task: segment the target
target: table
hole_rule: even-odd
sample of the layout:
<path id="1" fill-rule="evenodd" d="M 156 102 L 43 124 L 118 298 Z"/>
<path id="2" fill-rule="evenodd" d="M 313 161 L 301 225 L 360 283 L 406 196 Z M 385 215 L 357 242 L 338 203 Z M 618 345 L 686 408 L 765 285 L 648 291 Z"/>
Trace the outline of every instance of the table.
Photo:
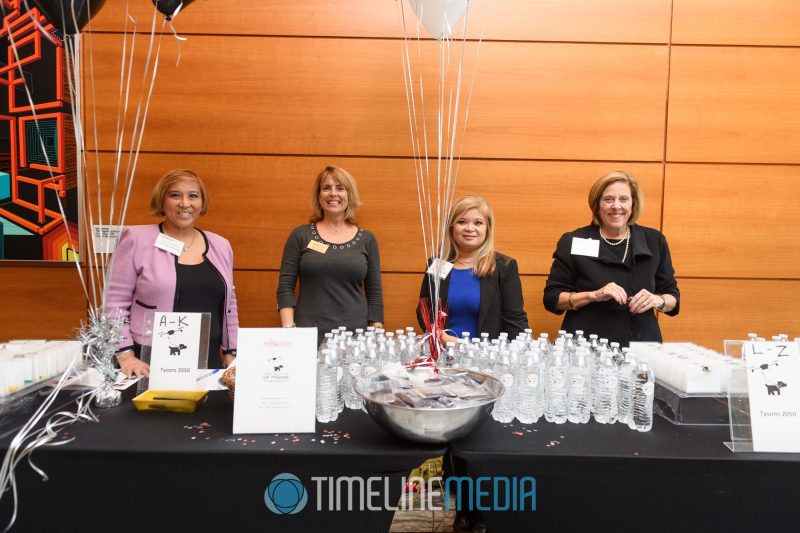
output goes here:
<path id="1" fill-rule="evenodd" d="M 33 454 L 34 462 L 51 477 L 44 483 L 25 462 L 19 466 L 20 514 L 12 531 L 223 531 L 388 531 L 394 512 L 383 508 L 384 500 L 396 506 L 402 490 L 402 478 L 428 458 L 444 454 L 446 445 L 424 445 L 403 441 L 384 432 L 364 412 L 345 410 L 334 424 L 317 424 L 316 434 L 278 435 L 232 435 L 232 405 L 225 391 L 211 392 L 206 403 L 193 414 L 161 413 L 137 413 L 129 400 L 114 409 L 97 410 L 101 423 L 78 423 L 66 429 L 59 438 L 75 437 L 75 441 L 62 446 L 41 448 Z M 307 507 L 295 514 L 276 514 L 268 509 L 263 496 L 272 478 L 282 473 L 295 474 L 309 493 Z M 353 476 L 381 476 L 370 488 L 379 493 L 370 497 Z M 0 504 L 0 528 L 5 526 L 10 515 L 11 498 L 7 495 Z M 312 481 L 311 477 L 349 477 L 337 492 L 334 483 Z M 8 438 L 0 442 L 3 453 L 8 446 Z M 334 512 L 337 493 L 341 510 Z M 380 510 L 367 510 L 367 501 Z"/>
<path id="2" fill-rule="evenodd" d="M 557 425 L 541 421 L 533 425 L 503 424 L 490 420 L 469 436 L 451 445 L 451 451 L 457 459 L 464 460 L 470 477 L 529 475 L 536 479 L 536 511 L 484 512 L 488 531 L 499 532 L 526 531 L 687 531 L 797 531 L 800 518 L 800 490 L 800 454 L 732 453 L 722 443 L 729 438 L 727 426 L 678 426 L 656 417 L 652 431 L 641 434 L 620 424 L 606 425 L 594 423 Z"/>

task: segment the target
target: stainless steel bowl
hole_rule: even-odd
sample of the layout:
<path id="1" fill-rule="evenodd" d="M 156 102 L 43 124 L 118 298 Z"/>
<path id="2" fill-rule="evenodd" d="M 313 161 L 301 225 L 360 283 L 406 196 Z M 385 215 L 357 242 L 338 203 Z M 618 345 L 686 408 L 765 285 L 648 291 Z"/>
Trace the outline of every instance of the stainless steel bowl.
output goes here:
<path id="1" fill-rule="evenodd" d="M 444 408 L 416 408 L 392 405 L 373 399 L 363 393 L 356 384 L 355 390 L 364 400 L 365 409 L 377 424 L 390 433 L 416 442 L 443 443 L 464 437 L 481 425 L 489 416 L 494 406 L 494 402 L 503 394 L 505 387 L 499 380 L 487 374 L 468 370 L 452 368 L 439 370 L 443 373 L 465 372 L 478 381 L 486 384 L 494 395 L 494 399 L 466 407 Z"/>

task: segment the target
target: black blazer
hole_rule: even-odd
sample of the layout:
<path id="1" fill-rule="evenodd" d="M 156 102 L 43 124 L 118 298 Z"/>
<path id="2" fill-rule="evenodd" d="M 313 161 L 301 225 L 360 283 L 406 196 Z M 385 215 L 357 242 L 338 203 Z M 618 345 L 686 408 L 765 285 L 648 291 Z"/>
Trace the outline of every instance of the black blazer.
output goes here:
<path id="1" fill-rule="evenodd" d="M 631 265 L 623 264 L 606 246 L 600 245 L 598 258 L 571 254 L 572 237 L 600 239 L 599 226 L 591 225 L 563 234 L 553 255 L 553 262 L 543 295 L 544 308 L 556 314 L 564 313 L 557 309 L 559 294 L 563 292 L 594 291 L 613 281 L 623 288 L 630 297 L 644 289 L 655 294 L 669 294 L 676 298 L 677 306 L 667 314 L 673 316 L 678 314 L 680 306 L 680 296 L 666 239 L 663 234 L 654 229 L 633 224 L 631 228 L 630 250 L 633 256 Z M 653 310 L 640 314 L 630 314 L 627 305 L 621 305 L 613 300 L 589 304 L 577 310 L 567 312 L 561 328 L 567 331 L 583 330 L 586 336 L 593 333 L 626 346 L 632 341 L 663 341 L 656 314 Z"/>
<path id="2" fill-rule="evenodd" d="M 527 315 L 524 309 L 524 303 L 517 262 L 512 258 L 496 253 L 495 257 L 496 265 L 495 272 L 490 276 L 480 278 L 480 301 L 478 321 L 478 330 L 475 334 L 487 332 L 492 339 L 497 338 L 500 332 L 507 332 L 511 341 L 528 327 Z M 424 275 L 420 292 L 420 298 L 430 298 L 429 285 L 432 281 L 430 273 Z M 447 303 L 450 278 L 449 276 L 440 282 L 440 298 L 443 303 Z M 417 315 L 420 326 L 425 328 L 418 305 Z M 444 327 L 449 328 L 449 318 Z M 456 336 L 461 334 L 457 331 Z"/>

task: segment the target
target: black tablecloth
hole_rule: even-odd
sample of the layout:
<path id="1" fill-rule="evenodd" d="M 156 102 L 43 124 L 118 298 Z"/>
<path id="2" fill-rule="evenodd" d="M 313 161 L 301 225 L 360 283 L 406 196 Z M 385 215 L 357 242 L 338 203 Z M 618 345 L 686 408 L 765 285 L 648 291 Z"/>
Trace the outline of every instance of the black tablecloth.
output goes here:
<path id="1" fill-rule="evenodd" d="M 536 511 L 484 512 L 488 529 L 493 532 L 526 531 L 797 531 L 800 525 L 800 454 L 733 453 L 722 443 L 730 439 L 727 426 L 677 426 L 657 417 L 653 429 L 645 433 L 636 432 L 621 424 L 603 425 L 592 422 L 584 425 L 539 423 L 530 425 L 497 423 L 491 419 L 466 439 L 451 444 L 451 452 L 466 463 L 469 476 L 533 476 L 536 480 Z"/>
<path id="2" fill-rule="evenodd" d="M 110 410 L 97 410 L 101 423 L 78 423 L 63 431 L 59 439 L 75 437 L 75 441 L 59 447 L 42 447 L 33 454 L 34 461 L 51 479 L 45 483 L 24 463 L 19 466 L 20 513 L 14 531 L 210 531 L 228 527 L 236 531 L 388 531 L 393 515 L 391 511 L 351 511 L 329 512 L 327 484 L 323 484 L 322 512 L 317 510 L 317 491 L 312 476 L 385 476 L 390 482 L 374 484 L 382 493 L 371 502 L 377 507 L 386 499 L 396 506 L 401 492 L 401 478 L 426 459 L 444 454 L 445 445 L 418 445 L 391 436 L 374 424 L 365 413 L 346 410 L 334 424 L 317 424 L 316 434 L 232 435 L 232 405 L 225 392 L 211 392 L 208 401 L 193 414 L 159 413 L 137 413 L 130 401 Z M 296 514 L 275 514 L 266 507 L 263 494 L 274 475 L 288 472 L 298 477 L 308 492 L 308 506 Z M 10 515 L 10 493 L 0 503 L 0 517 L 3 527 Z M 361 506 L 360 496 L 349 504 L 356 508 Z M 339 507 L 347 508 L 348 502 L 345 495 Z M 4 452 L 8 444 L 8 437 L 0 443 Z M 388 485 L 389 496 L 382 494 Z"/>

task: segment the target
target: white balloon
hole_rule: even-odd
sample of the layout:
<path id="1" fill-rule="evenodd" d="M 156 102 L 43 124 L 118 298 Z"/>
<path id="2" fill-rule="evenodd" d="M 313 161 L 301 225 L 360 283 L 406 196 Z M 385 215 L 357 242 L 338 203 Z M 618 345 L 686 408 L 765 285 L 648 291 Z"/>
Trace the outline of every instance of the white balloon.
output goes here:
<path id="1" fill-rule="evenodd" d="M 439 40 L 449 37 L 453 29 L 464 16 L 470 6 L 471 0 L 409 0 L 412 8 L 423 25 L 433 37 Z"/>

